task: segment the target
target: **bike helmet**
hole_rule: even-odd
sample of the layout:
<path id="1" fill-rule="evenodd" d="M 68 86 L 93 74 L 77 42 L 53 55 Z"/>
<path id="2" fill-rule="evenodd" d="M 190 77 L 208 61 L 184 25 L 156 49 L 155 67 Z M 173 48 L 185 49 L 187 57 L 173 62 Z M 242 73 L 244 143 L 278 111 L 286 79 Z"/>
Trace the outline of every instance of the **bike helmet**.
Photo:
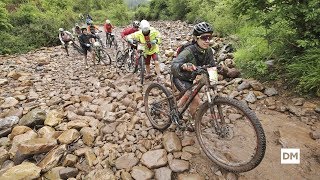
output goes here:
<path id="1" fill-rule="evenodd" d="M 106 22 L 106 24 L 110 24 L 110 20 L 107 19 Z"/>
<path id="2" fill-rule="evenodd" d="M 202 35 L 200 34 L 209 33 L 213 33 L 213 29 L 212 26 L 205 22 L 203 22 L 196 24 L 194 27 L 193 31 L 193 35 L 198 36 Z"/>
<path id="3" fill-rule="evenodd" d="M 77 24 L 76 22 L 75 27 L 79 27 L 78 22 Z"/>
<path id="4" fill-rule="evenodd" d="M 150 30 L 150 25 L 148 21 L 146 20 L 142 20 L 140 23 L 140 28 L 142 31 L 143 35 L 147 36 L 148 34 L 149 36 Z"/>
<path id="5" fill-rule="evenodd" d="M 133 21 L 133 27 L 138 28 L 139 28 L 140 24 L 140 22 L 138 21 Z"/>
<path id="6" fill-rule="evenodd" d="M 82 31 L 87 30 L 87 27 L 83 26 L 82 28 L 81 26 L 81 32 L 84 32 Z"/>
<path id="7" fill-rule="evenodd" d="M 62 32 L 65 30 L 63 28 L 59 28 L 59 31 Z"/>

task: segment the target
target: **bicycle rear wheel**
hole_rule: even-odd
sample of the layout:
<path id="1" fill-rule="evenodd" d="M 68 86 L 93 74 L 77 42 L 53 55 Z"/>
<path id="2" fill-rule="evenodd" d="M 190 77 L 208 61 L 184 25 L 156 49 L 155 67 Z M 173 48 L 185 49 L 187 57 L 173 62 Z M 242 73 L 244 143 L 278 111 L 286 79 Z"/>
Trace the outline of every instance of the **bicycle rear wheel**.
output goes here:
<path id="1" fill-rule="evenodd" d="M 100 58 L 102 59 L 100 59 L 103 64 L 106 65 L 110 65 L 111 63 L 111 57 L 110 56 L 105 50 L 101 49 L 100 52 Z"/>
<path id="2" fill-rule="evenodd" d="M 263 129 L 258 119 L 253 111 L 252 111 L 245 105 L 239 101 L 233 99 L 222 97 L 217 97 L 214 101 L 214 106 L 210 106 L 208 102 L 201 105 L 196 115 L 196 132 L 197 138 L 201 147 L 209 158 L 219 166 L 229 171 L 238 173 L 249 171 L 258 166 L 264 157 L 266 146 L 266 141 Z M 220 133 L 214 128 L 214 118 L 221 125 Z"/>
<path id="3" fill-rule="evenodd" d="M 173 107 L 173 102 L 168 97 L 172 97 L 171 93 L 163 86 L 157 83 L 152 83 L 147 89 L 145 92 L 144 102 L 146 114 L 150 122 L 156 129 L 160 130 L 164 130 L 168 128 L 171 124 L 172 123 L 171 118 L 170 111 L 171 113 L 171 107 Z"/>

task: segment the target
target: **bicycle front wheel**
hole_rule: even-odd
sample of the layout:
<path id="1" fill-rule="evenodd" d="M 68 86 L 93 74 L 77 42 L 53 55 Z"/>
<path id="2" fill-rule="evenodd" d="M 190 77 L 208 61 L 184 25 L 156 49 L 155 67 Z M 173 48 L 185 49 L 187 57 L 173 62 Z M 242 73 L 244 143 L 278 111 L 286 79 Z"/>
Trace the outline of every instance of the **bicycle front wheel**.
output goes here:
<path id="1" fill-rule="evenodd" d="M 171 116 L 170 114 L 171 110 L 170 110 L 173 106 L 173 102 L 168 97 L 172 97 L 171 93 L 163 86 L 157 83 L 152 83 L 150 85 L 145 92 L 144 102 L 146 114 L 150 122 L 153 126 L 154 127 L 159 130 L 164 130 L 168 128 L 171 124 Z"/>
<path id="2" fill-rule="evenodd" d="M 144 63 L 145 64 L 143 55 L 141 55 L 139 59 L 140 73 L 140 81 L 142 85 L 144 82 L 144 74 L 145 69 L 144 65 L 145 67 Z"/>
<path id="3" fill-rule="evenodd" d="M 197 138 L 201 147 L 207 156 L 214 162 L 222 168 L 235 173 L 250 171 L 260 164 L 264 156 L 266 147 L 266 141 L 264 131 L 259 121 L 254 112 L 249 109 L 246 105 L 239 101 L 233 99 L 222 97 L 217 97 L 214 101 L 214 105 L 212 106 L 207 102 L 200 106 L 196 116 L 196 132 Z M 215 128 L 214 122 L 217 122 L 220 126 L 220 128 Z"/>
<path id="4" fill-rule="evenodd" d="M 116 55 L 116 66 L 117 68 L 121 68 L 124 62 L 123 61 L 123 55 L 121 51 L 119 50 Z"/>
<path id="5" fill-rule="evenodd" d="M 101 49 L 100 52 L 100 58 L 101 62 L 105 65 L 110 65 L 111 63 L 111 57 L 110 56 L 105 50 Z"/>
<path id="6" fill-rule="evenodd" d="M 130 73 L 134 73 L 135 69 L 135 62 L 134 53 L 130 53 L 132 54 L 130 56 L 128 51 L 127 51 L 124 57 L 124 62 L 125 60 L 124 64 L 126 71 Z"/>

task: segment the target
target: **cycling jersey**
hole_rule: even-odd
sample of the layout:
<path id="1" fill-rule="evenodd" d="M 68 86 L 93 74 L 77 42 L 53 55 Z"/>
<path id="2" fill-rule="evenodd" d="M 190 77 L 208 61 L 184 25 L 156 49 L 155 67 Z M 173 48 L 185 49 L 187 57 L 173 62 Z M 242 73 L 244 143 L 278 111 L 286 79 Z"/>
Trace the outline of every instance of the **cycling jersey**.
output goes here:
<path id="1" fill-rule="evenodd" d="M 67 42 L 71 41 L 73 38 L 72 34 L 68 31 L 64 31 L 60 33 L 59 34 L 59 39 L 63 45 L 64 44 Z"/>
<path id="2" fill-rule="evenodd" d="M 90 40 L 91 38 L 95 38 L 96 37 L 92 34 L 81 34 L 79 38 L 80 45 L 83 47 L 86 47 L 85 43 L 86 44 L 90 44 Z"/>
<path id="3" fill-rule="evenodd" d="M 126 37 L 126 36 L 138 31 L 140 29 L 137 28 L 132 27 L 124 29 L 121 33 L 121 37 L 123 38 Z"/>
<path id="4" fill-rule="evenodd" d="M 151 55 L 155 53 L 159 53 L 159 48 L 158 44 L 162 43 L 161 42 L 160 32 L 157 30 L 153 28 L 150 28 L 150 32 L 149 36 L 144 36 L 141 30 L 138 31 L 127 36 L 127 39 L 132 39 L 136 40 L 145 45 L 144 55 Z M 157 41 L 157 43 L 155 44 L 150 44 L 151 41 L 156 39 Z"/>
<path id="5" fill-rule="evenodd" d="M 194 44 L 187 47 L 172 61 L 171 70 L 173 77 L 178 78 L 185 81 L 193 81 L 196 77 L 192 76 L 192 72 L 187 71 L 183 70 L 181 66 L 185 63 L 191 63 L 196 66 L 200 66 L 209 65 L 215 66 L 215 61 L 213 51 L 211 48 L 206 49 L 202 49 L 197 45 L 199 44 Z"/>
<path id="6" fill-rule="evenodd" d="M 115 28 L 111 25 L 113 24 L 109 24 L 105 23 L 104 26 L 104 28 L 105 32 L 112 33 L 112 29 Z"/>
<path id="7" fill-rule="evenodd" d="M 87 31 L 90 33 L 95 34 L 97 32 L 99 32 L 99 28 L 97 26 L 93 25 L 90 25 L 87 27 Z"/>

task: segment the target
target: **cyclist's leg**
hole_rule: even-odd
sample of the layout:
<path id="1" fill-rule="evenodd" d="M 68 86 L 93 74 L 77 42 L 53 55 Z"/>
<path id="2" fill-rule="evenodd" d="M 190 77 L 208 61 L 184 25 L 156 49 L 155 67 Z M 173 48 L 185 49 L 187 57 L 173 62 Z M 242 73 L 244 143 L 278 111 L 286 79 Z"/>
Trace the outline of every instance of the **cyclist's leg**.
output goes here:
<path id="1" fill-rule="evenodd" d="M 96 65 L 95 52 L 93 48 L 91 47 L 90 46 L 89 50 L 92 56 L 92 58 L 94 65 Z"/>
<path id="2" fill-rule="evenodd" d="M 161 74 L 160 73 L 159 57 L 157 53 L 154 53 L 152 56 L 153 61 L 154 59 L 155 66 L 155 70 L 158 78 L 159 78 Z"/>
<path id="3" fill-rule="evenodd" d="M 67 56 L 69 56 L 68 47 L 68 42 L 70 41 L 64 41 L 64 48 L 67 54 Z"/>
<path id="4" fill-rule="evenodd" d="M 173 77 L 173 82 L 176 87 L 180 92 L 184 91 L 189 88 L 193 85 L 193 82 L 191 81 L 187 81 L 181 80 L 177 78 Z M 196 110 L 200 103 L 200 99 L 199 95 L 196 95 L 191 103 L 189 107 L 189 111 L 193 119 L 194 119 L 194 117 Z M 182 107 L 186 102 L 191 95 L 191 92 L 188 90 L 182 97 L 178 103 L 178 107 Z"/>
<path id="5" fill-rule="evenodd" d="M 145 79 L 150 78 L 151 74 L 150 73 L 150 65 L 151 55 L 146 55 L 145 59 L 146 73 L 146 74 L 145 78 L 147 78 Z"/>
<path id="6" fill-rule="evenodd" d="M 87 59 L 88 49 L 90 49 L 86 47 L 82 47 L 84 55 L 84 57 L 86 68 L 88 68 L 88 64 Z"/>

